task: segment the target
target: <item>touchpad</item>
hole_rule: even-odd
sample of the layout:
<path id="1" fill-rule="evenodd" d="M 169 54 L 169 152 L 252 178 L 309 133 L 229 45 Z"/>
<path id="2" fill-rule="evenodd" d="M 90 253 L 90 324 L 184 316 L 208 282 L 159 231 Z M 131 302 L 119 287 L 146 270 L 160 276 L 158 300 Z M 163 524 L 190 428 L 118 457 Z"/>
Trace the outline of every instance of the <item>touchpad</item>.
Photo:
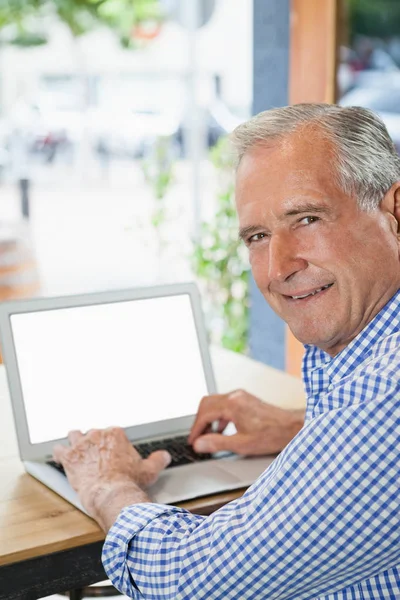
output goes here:
<path id="1" fill-rule="evenodd" d="M 241 487 L 236 474 L 221 470 L 217 465 L 219 461 L 210 461 L 197 464 L 193 464 L 166 470 L 162 472 L 158 481 L 149 490 L 150 497 L 153 501 L 161 503 L 171 503 L 220 492 Z"/>

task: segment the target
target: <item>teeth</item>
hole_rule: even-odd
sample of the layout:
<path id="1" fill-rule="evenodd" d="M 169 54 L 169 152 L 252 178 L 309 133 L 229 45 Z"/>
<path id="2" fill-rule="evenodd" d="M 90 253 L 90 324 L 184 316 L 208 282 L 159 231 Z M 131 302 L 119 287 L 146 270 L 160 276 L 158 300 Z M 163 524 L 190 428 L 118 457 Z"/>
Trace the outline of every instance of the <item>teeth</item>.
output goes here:
<path id="1" fill-rule="evenodd" d="M 290 296 L 294 299 L 303 299 L 307 297 L 312 296 L 329 287 L 330 287 L 330 284 L 328 284 L 324 286 L 315 290 L 315 291 L 308 294 L 297 296 Z"/>

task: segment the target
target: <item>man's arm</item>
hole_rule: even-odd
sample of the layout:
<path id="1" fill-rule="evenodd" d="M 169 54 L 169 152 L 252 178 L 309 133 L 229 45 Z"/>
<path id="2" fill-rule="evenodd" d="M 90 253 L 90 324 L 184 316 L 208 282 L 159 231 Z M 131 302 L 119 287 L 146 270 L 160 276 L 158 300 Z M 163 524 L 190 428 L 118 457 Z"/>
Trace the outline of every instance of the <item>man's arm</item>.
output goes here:
<path id="1" fill-rule="evenodd" d="M 399 447 L 400 443 L 400 407 L 395 400 L 382 399 L 329 412 L 315 419 L 305 427 L 242 498 L 227 505 L 206 519 L 178 508 L 148 503 L 125 508 L 110 531 L 104 547 L 103 562 L 112 583 L 123 592 L 134 597 L 188 600 L 197 599 L 231 600 L 257 598 L 304 599 L 332 593 L 394 567 L 400 562 L 398 500 L 400 493 Z M 142 596 L 132 587 L 132 579 L 138 587 Z"/>
<path id="2" fill-rule="evenodd" d="M 68 436 L 70 447 L 59 445 L 54 448 L 53 453 L 54 459 L 62 464 L 73 488 L 77 491 L 82 504 L 89 514 L 98 522 L 105 532 L 107 532 L 123 508 L 136 503 L 150 502 L 149 498 L 143 490 L 156 481 L 160 472 L 169 464 L 171 458 L 167 451 L 156 451 L 144 461 L 130 443 L 122 429 L 116 427 L 103 430 L 91 430 L 85 435 L 78 431 L 71 431 Z"/>
<path id="3" fill-rule="evenodd" d="M 85 435 L 78 431 L 71 431 L 68 436 L 70 447 L 58 445 L 54 449 L 54 459 L 63 465 L 71 485 L 78 493 L 81 501 L 86 510 L 101 526 L 107 532 L 123 508 L 130 505 L 151 501 L 144 491 L 155 482 L 159 474 L 170 462 L 170 455 L 164 451 L 157 451 L 143 461 L 120 428 L 110 428 L 105 430 L 91 430 Z M 227 450 L 248 455 L 259 455 L 275 453 L 281 451 L 300 429 L 304 419 L 303 414 L 281 409 L 266 403 L 241 390 L 229 394 L 209 396 L 202 400 L 189 440 L 199 452 L 216 452 L 220 450 Z M 214 420 L 219 422 L 219 431 L 223 430 L 230 421 L 235 424 L 238 433 L 232 436 L 224 436 L 220 433 L 201 435 Z"/>
<path id="4" fill-rule="evenodd" d="M 145 492 L 134 483 L 126 482 L 116 483 L 112 482 L 99 485 L 95 490 L 88 508 L 89 513 L 97 522 L 105 532 L 108 532 L 122 510 L 124 508 L 131 505 L 149 502 L 152 502 Z"/>
<path id="5" fill-rule="evenodd" d="M 203 398 L 200 404 L 198 412 L 189 437 L 189 441 L 197 452 L 215 452 L 226 450 L 245 455 L 263 455 L 279 453 L 290 442 L 304 425 L 305 410 L 286 410 L 262 401 L 254 396 L 242 390 L 237 390 L 227 394 L 217 394 Z M 225 428 L 230 421 L 234 423 L 237 433 L 229 436 L 221 435 Z M 217 423 L 217 432 L 210 432 L 212 423 Z"/>

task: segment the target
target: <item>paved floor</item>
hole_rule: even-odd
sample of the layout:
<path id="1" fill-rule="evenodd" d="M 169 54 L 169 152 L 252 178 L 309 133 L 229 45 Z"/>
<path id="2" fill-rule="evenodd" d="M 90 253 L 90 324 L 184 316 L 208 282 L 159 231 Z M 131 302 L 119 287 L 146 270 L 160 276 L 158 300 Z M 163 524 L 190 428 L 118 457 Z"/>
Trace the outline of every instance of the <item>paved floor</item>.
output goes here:
<path id="1" fill-rule="evenodd" d="M 193 231 L 193 205 L 191 201 L 190 168 L 185 164 L 178 165 L 175 183 L 166 199 L 168 206 L 167 219 L 161 231 L 161 240 L 150 224 L 155 202 L 138 166 L 127 163 L 114 166 L 106 177 L 100 175 L 83 177 L 63 169 L 43 170 L 36 174 L 36 181 L 32 183 L 30 229 L 41 281 L 41 294 L 52 295 L 126 287 L 173 281 L 186 281 L 192 279 L 189 264 Z M 10 182 L 0 186 L 0 222 L 18 220 L 20 213 L 20 202 L 16 185 Z M 206 190 L 208 205 L 212 204 L 211 180 L 206 178 Z"/>

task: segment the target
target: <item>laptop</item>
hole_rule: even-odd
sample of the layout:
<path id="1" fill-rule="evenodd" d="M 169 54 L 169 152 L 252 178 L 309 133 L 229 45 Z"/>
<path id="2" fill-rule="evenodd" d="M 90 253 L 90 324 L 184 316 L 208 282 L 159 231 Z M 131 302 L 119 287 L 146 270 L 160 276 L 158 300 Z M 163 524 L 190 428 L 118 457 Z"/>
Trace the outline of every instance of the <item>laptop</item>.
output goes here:
<path id="1" fill-rule="evenodd" d="M 173 457 L 173 464 L 160 474 L 159 479 L 148 491 L 152 500 L 159 503 L 173 503 L 251 485 L 272 461 L 271 457 L 244 458 L 233 455 L 198 456 L 185 443 L 201 398 L 216 391 L 198 291 L 193 283 L 94 293 L 73 296 L 38 298 L 0 303 L 0 335 L 21 458 L 27 472 L 84 512 L 82 505 L 59 465 L 52 463 L 52 449 L 56 443 L 66 444 L 69 430 L 77 429 L 85 432 L 92 428 L 123 427 L 129 439 L 144 457 L 157 448 L 169 449 Z"/>

